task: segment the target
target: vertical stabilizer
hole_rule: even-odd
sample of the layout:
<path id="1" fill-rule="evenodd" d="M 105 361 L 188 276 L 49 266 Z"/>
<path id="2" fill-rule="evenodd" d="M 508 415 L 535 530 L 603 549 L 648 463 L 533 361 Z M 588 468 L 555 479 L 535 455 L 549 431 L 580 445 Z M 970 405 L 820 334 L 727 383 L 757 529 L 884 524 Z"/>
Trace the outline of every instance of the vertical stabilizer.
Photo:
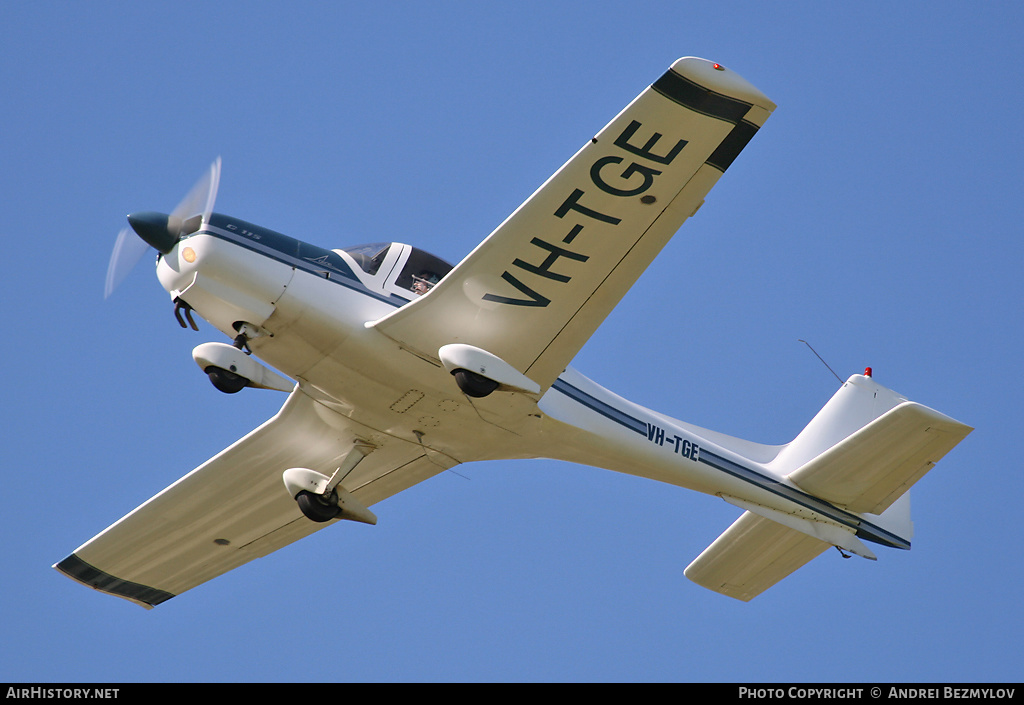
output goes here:
<path id="1" fill-rule="evenodd" d="M 785 447 L 771 464 L 773 470 L 785 475 L 800 467 L 907 399 L 894 391 L 879 384 L 871 377 L 866 375 L 852 375 L 792 442 Z"/>
<path id="2" fill-rule="evenodd" d="M 793 508 L 764 506 L 722 494 L 725 500 L 748 510 L 685 569 L 686 576 L 704 587 L 744 601 L 752 599 L 833 545 L 866 558 L 876 558 L 860 539 L 908 549 L 913 532 L 908 490 L 973 429 L 878 384 L 868 375 L 853 375 L 791 443 L 784 447 L 766 466 L 785 479 L 785 486 L 792 492 Z"/>

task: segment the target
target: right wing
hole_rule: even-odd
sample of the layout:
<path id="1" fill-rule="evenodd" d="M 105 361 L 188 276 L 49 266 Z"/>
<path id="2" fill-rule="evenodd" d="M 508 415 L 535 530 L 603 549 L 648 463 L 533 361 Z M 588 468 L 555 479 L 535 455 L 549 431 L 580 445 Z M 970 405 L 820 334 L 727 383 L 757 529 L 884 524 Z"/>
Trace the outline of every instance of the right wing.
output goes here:
<path id="1" fill-rule="evenodd" d="M 286 490 L 281 476 L 287 468 L 305 467 L 330 476 L 358 439 L 375 447 L 342 482 L 342 486 L 367 507 L 457 464 L 455 460 L 421 446 L 371 431 L 321 404 L 297 387 L 275 417 L 130 513 L 53 566 L 76 581 L 149 608 L 243 564 L 267 554 L 336 522 L 316 523 L 304 517 Z"/>
<path id="2" fill-rule="evenodd" d="M 743 78 L 711 62 L 690 57 L 679 60 L 582 148 L 430 292 L 369 325 L 425 359 L 437 360 L 440 347 L 455 343 L 478 347 L 496 356 L 546 389 L 557 377 L 680 226 L 703 203 L 704 197 L 773 111 L 776 105 Z"/>

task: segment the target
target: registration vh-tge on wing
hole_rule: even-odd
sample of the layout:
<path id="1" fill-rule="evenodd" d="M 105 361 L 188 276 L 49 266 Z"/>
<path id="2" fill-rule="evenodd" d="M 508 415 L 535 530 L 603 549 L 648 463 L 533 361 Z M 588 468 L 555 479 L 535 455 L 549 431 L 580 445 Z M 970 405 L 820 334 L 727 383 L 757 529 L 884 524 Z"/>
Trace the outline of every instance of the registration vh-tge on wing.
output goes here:
<path id="1" fill-rule="evenodd" d="M 200 344 L 192 356 L 218 389 L 232 394 L 246 387 L 286 391 L 287 399 L 276 416 L 119 520 L 55 565 L 55 569 L 86 585 L 150 608 L 215 577 L 342 520 L 377 523 L 370 506 L 461 463 L 493 459 L 552 458 L 635 475 L 720 497 L 743 511 L 739 518 L 684 570 L 693 582 L 739 600 L 750 600 L 830 547 L 875 560 L 868 543 L 909 550 L 912 531 L 908 489 L 973 429 L 878 384 L 869 371 L 851 376 L 791 443 L 771 447 L 713 432 L 644 408 L 605 389 L 567 365 L 685 220 L 700 208 L 706 195 L 776 108 L 773 102 L 737 74 L 709 60 L 683 57 L 648 87 L 455 267 L 424 251 L 397 241 L 327 250 L 212 210 L 221 169 L 219 159 L 172 214 L 132 213 L 111 258 L 106 295 L 150 246 L 158 251 L 157 276 L 170 295 L 180 324 L 195 327 L 194 311 L 233 341 Z"/>

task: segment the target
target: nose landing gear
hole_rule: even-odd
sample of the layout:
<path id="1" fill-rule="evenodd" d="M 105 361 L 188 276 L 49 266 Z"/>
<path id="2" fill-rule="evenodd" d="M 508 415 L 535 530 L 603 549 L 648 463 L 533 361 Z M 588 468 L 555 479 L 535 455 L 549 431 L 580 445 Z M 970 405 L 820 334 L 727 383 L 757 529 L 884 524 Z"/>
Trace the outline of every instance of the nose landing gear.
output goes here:
<path id="1" fill-rule="evenodd" d="M 231 394 L 239 392 L 251 383 L 249 379 L 239 374 L 239 365 L 231 363 L 229 369 L 212 365 L 204 369 L 215 388 L 224 393 Z M 248 324 L 238 324 L 238 335 L 234 338 L 232 346 L 246 355 L 253 354 L 249 345 L 249 336 L 250 330 Z M 191 319 L 188 313 L 190 309 L 186 309 L 186 315 Z"/>
<path id="2" fill-rule="evenodd" d="M 177 297 L 172 301 L 175 305 L 174 312 L 175 317 L 181 327 L 186 328 L 190 326 L 193 330 L 198 331 L 198 327 L 191 314 L 193 309 L 188 303 Z M 187 319 L 189 326 L 186 325 L 185 319 Z M 184 320 L 182 315 L 184 312 Z"/>

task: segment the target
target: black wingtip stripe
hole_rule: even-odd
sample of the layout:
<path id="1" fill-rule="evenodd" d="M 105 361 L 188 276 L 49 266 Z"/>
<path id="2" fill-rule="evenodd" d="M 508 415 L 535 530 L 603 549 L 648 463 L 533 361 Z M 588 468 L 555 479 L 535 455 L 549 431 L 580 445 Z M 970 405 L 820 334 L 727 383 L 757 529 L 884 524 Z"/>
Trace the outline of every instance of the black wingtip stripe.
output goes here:
<path id="1" fill-rule="evenodd" d="M 143 603 L 154 607 L 176 596 L 168 592 L 129 581 L 117 578 L 95 567 L 84 561 L 75 554 L 72 554 L 54 566 L 71 578 L 97 590 Z"/>
<path id="2" fill-rule="evenodd" d="M 651 86 L 654 90 L 667 98 L 696 112 L 733 123 L 734 127 L 705 163 L 723 172 L 728 168 L 757 132 L 758 126 L 744 119 L 753 104 L 712 91 L 670 69 Z"/>
<path id="3" fill-rule="evenodd" d="M 692 81 L 671 69 L 670 69 L 652 85 L 653 89 L 664 96 L 694 111 L 733 123 L 738 123 L 748 112 L 752 104 L 713 91 Z"/>
<path id="4" fill-rule="evenodd" d="M 745 121 L 739 121 L 708 159 L 706 163 L 724 172 L 746 146 L 757 132 L 759 128 L 752 123 Z"/>

